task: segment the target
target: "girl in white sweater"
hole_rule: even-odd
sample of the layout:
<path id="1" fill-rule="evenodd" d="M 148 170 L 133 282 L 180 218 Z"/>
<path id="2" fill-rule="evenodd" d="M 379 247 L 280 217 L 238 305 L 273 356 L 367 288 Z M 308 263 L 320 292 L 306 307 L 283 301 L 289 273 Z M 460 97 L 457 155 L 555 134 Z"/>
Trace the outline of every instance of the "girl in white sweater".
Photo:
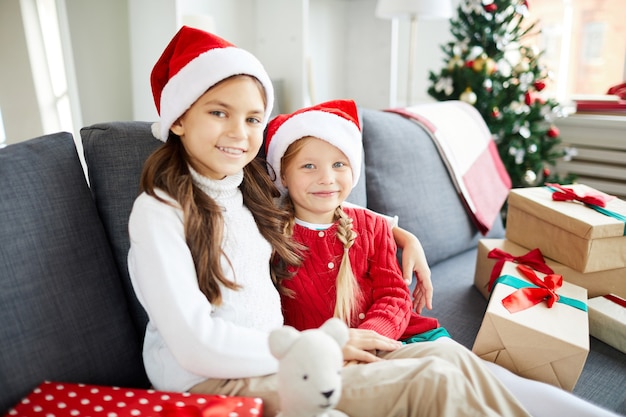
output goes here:
<path id="1" fill-rule="evenodd" d="M 263 166 L 256 158 L 273 104 L 273 89 L 268 75 L 254 56 L 213 35 L 184 26 L 173 38 L 153 69 L 151 83 L 160 121 L 152 131 L 165 143 L 146 160 L 141 179 L 141 194 L 134 203 L 129 222 L 131 246 L 128 258 L 129 273 L 137 296 L 148 315 L 143 354 L 146 371 L 155 389 L 260 397 L 264 400 L 264 416 L 274 416 L 277 410 L 276 378 L 277 362 L 270 353 L 267 340 L 269 332 L 283 324 L 279 296 L 273 282 L 286 276 L 287 267 L 301 262 L 294 244 L 281 234 L 288 217 L 273 204 L 277 192 Z M 343 369 L 342 410 L 351 416 L 528 416 L 517 400 L 465 349 L 452 344 L 424 344 L 411 350 L 411 358 L 385 361 L 367 353 L 372 350 L 397 351 L 400 343 L 370 331 L 351 332 L 344 359 L 371 362 Z M 276 253 L 283 262 L 270 266 L 271 253 Z"/>

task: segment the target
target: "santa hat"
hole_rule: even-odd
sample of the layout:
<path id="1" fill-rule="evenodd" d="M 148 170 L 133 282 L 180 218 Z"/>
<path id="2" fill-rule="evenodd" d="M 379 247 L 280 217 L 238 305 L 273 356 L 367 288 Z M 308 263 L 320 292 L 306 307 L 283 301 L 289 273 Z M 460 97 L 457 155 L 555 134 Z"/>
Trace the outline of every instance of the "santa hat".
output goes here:
<path id="1" fill-rule="evenodd" d="M 309 136 L 324 140 L 340 149 L 347 157 L 351 165 L 353 176 L 353 188 L 357 183 L 361 172 L 362 152 L 362 139 L 357 107 L 355 102 L 351 100 L 333 100 L 310 107 L 304 108 L 290 114 L 285 114 L 277 116 L 269 122 L 266 137 L 266 158 L 276 174 L 274 182 L 283 195 L 287 191 L 282 184 L 281 177 L 281 160 L 287 149 L 296 140 Z"/>
<path id="2" fill-rule="evenodd" d="M 257 78 L 264 87 L 266 97 L 265 124 L 268 120 L 273 107 L 274 97 L 273 87 L 269 76 L 258 59 L 250 53 L 217 36 L 195 28 L 183 26 L 172 39 L 155 65 L 151 74 L 152 91 L 157 111 L 160 116 L 160 121 L 152 126 L 153 135 L 163 141 L 167 140 L 171 126 L 190 106 L 212 86 L 231 76 L 245 74 Z"/>

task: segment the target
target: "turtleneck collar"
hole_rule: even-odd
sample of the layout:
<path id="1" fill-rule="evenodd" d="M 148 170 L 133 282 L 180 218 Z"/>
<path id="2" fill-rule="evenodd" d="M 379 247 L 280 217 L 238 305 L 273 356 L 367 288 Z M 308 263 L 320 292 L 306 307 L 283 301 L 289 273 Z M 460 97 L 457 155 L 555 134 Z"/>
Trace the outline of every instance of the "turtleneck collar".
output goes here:
<path id="1" fill-rule="evenodd" d="M 194 183 L 202 190 L 209 195 L 219 199 L 220 198 L 229 197 L 238 192 L 238 187 L 242 183 L 244 174 L 242 170 L 221 180 L 215 180 L 200 174 L 189 165 L 189 169 Z"/>

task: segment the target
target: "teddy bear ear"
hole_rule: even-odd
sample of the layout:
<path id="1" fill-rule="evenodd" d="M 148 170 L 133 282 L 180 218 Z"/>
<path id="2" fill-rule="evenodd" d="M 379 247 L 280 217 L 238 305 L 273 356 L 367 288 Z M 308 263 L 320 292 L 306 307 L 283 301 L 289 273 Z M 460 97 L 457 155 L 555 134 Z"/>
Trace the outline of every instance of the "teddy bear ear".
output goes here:
<path id="1" fill-rule="evenodd" d="M 321 329 L 328 334 L 342 347 L 348 342 L 349 336 L 349 330 L 346 324 L 341 320 L 337 318 L 331 318 L 324 323 L 320 328 Z"/>
<path id="2" fill-rule="evenodd" d="M 291 326 L 284 326 L 274 330 L 269 335 L 269 346 L 271 354 L 277 359 L 281 359 L 291 347 L 300 334 L 300 332 Z"/>

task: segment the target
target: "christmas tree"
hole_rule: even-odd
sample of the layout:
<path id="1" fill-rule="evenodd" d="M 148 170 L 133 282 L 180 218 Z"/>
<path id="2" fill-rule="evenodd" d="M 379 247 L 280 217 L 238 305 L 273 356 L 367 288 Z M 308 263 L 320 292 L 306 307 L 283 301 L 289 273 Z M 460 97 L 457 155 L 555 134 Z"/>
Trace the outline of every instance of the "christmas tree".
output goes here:
<path id="1" fill-rule="evenodd" d="M 555 172 L 556 161 L 560 158 L 569 158 L 574 151 L 562 148 L 559 129 L 552 123 L 562 110 L 556 99 L 543 97 L 542 91 L 550 80 L 548 69 L 540 62 L 542 54 L 527 40 L 538 34 L 537 22 L 528 23 L 528 2 L 521 0 L 462 0 L 457 9 L 458 17 L 450 19 L 451 30 L 454 40 L 440 47 L 445 55 L 445 67 L 437 74 L 431 71 L 429 75 L 430 85 L 428 93 L 437 100 L 460 100 L 470 103 L 479 111 L 489 128 L 497 145 L 502 160 L 511 178 L 514 187 L 524 187 L 540 185 L 544 182 L 564 183 Z M 572 178 L 566 178 L 564 182 L 571 182 Z"/>

